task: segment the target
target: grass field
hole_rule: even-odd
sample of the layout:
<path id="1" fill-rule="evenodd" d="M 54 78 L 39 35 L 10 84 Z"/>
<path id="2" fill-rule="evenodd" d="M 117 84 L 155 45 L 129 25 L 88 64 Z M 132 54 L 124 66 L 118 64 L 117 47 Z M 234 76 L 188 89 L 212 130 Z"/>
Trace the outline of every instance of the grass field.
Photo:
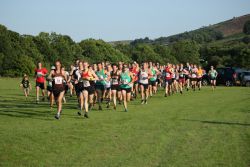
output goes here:
<path id="1" fill-rule="evenodd" d="M 250 167 L 250 89 L 242 87 L 218 87 L 214 93 L 209 87 L 205 88 L 201 91 L 191 92 L 186 92 L 182 95 L 175 95 L 170 97 L 164 98 L 162 92 L 150 99 L 148 105 L 141 105 L 139 100 L 129 103 L 129 113 L 124 113 L 121 105 L 116 112 L 108 109 L 101 112 L 94 110 L 90 112 L 90 120 L 77 116 L 76 98 L 68 98 L 68 103 L 63 106 L 63 113 L 60 120 L 55 120 L 54 117 L 56 109 L 50 110 L 47 102 L 35 104 L 34 89 L 30 98 L 26 102 L 21 90 L 18 87 L 19 83 L 18 79 L 6 79 L 0 79 L 0 166 L 63 166 L 118 167 L 122 166 L 137 167 L 168 167 L 166 166 L 175 167 L 213 167 L 217 166 L 234 167 Z"/>

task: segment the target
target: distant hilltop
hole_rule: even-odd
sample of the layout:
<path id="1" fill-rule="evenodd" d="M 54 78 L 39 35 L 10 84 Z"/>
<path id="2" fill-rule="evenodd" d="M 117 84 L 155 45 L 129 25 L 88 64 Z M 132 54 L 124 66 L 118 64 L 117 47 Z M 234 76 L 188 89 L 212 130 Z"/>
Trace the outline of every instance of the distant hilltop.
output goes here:
<path id="1" fill-rule="evenodd" d="M 176 39 L 189 39 L 197 34 L 197 35 L 200 34 L 201 31 L 214 32 L 212 33 L 216 32 L 221 33 L 221 36 L 225 37 L 232 36 L 236 34 L 242 33 L 244 24 L 247 20 L 250 20 L 250 14 L 246 14 L 246 15 L 235 17 L 231 19 L 212 25 L 207 26 L 194 30 L 187 32 L 177 34 L 166 37 L 161 37 L 154 40 L 151 40 L 147 38 L 147 37 L 143 39 L 128 40 L 114 41 L 108 43 L 116 45 L 117 44 L 129 44 L 129 43 L 138 41 L 142 43 L 150 43 L 154 44 L 155 43 L 159 43 L 165 45 L 169 44 L 170 43 Z M 192 34 L 191 36 L 189 35 Z"/>

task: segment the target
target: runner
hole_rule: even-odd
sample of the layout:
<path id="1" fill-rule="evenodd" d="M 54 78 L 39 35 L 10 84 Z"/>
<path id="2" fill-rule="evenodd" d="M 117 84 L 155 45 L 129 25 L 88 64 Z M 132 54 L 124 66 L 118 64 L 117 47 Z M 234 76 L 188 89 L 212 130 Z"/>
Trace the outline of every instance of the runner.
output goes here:
<path id="1" fill-rule="evenodd" d="M 172 94 L 179 92 L 178 91 L 178 81 L 177 83 L 178 74 L 176 68 L 177 67 L 173 64 L 171 69 L 172 73 L 172 82 L 171 86 Z"/>
<path id="2" fill-rule="evenodd" d="M 194 65 L 196 64 L 192 65 L 191 72 L 191 85 L 194 92 L 196 90 L 197 78 L 197 72 L 198 70 L 196 65 Z"/>
<path id="3" fill-rule="evenodd" d="M 65 90 L 63 81 L 66 80 L 65 72 L 62 72 L 62 70 L 61 66 L 62 66 L 60 61 L 56 61 L 55 64 L 56 69 L 51 71 L 48 77 L 48 78 L 52 79 L 52 85 L 53 95 L 57 105 L 57 114 L 55 116 L 56 119 L 60 119 L 60 117 L 62 110 L 62 101 L 64 94 Z"/>
<path id="4" fill-rule="evenodd" d="M 129 112 L 128 111 L 127 103 L 130 101 L 131 93 L 131 89 L 133 82 L 132 84 L 132 79 L 133 75 L 129 70 L 128 66 L 124 64 L 123 69 L 120 75 L 121 84 L 120 86 L 122 93 L 123 103 L 125 110 L 125 112 Z"/>
<path id="5" fill-rule="evenodd" d="M 80 103 L 80 97 L 79 97 L 82 90 L 82 83 L 80 83 L 81 73 L 80 75 L 79 65 L 81 64 L 82 69 L 83 67 L 82 62 L 79 62 L 77 59 L 77 64 L 78 66 L 74 68 L 71 69 L 70 76 L 69 80 L 73 83 L 76 94 L 78 100 L 78 104 L 79 108 L 81 108 Z"/>
<path id="6" fill-rule="evenodd" d="M 185 68 L 184 66 L 185 70 L 186 73 L 185 74 L 185 79 L 186 83 L 185 83 L 187 91 L 189 90 L 190 84 L 190 77 L 191 67 L 187 61 Z"/>
<path id="7" fill-rule="evenodd" d="M 39 93 L 41 88 L 42 92 L 42 97 L 43 95 L 42 101 L 46 100 L 45 99 L 45 87 L 46 83 L 45 81 L 45 77 L 47 73 L 47 69 L 42 67 L 42 63 L 40 62 L 38 62 L 37 67 L 35 70 L 36 84 L 36 102 L 39 103 Z"/>
<path id="8" fill-rule="evenodd" d="M 90 85 L 88 93 L 89 97 L 88 96 L 89 102 L 89 111 L 92 110 L 93 106 L 94 106 L 95 88 L 95 83 L 98 78 L 95 74 L 95 71 L 94 71 L 92 66 L 89 66 L 89 72 L 93 74 L 89 79 Z M 97 77 L 94 77 L 95 76 Z"/>
<path id="9" fill-rule="evenodd" d="M 105 92 L 106 90 L 105 94 L 106 93 L 104 97 L 107 99 L 107 108 L 108 108 L 110 107 L 110 103 L 112 94 L 111 93 L 111 80 L 109 79 L 108 78 L 105 84 Z M 106 77 L 110 76 L 112 71 L 112 66 L 109 64 L 107 64 L 106 67 Z"/>
<path id="10" fill-rule="evenodd" d="M 197 72 L 197 85 L 199 90 L 201 90 L 202 83 L 202 79 L 203 73 L 204 72 L 201 66 L 199 65 Z"/>
<path id="11" fill-rule="evenodd" d="M 109 81 L 109 75 L 107 75 L 107 73 L 103 68 L 103 67 L 102 63 L 98 63 L 97 65 L 97 69 L 96 74 L 98 78 L 98 80 L 96 82 L 96 88 L 95 88 L 96 90 L 97 98 L 99 109 L 100 110 L 102 110 L 101 101 L 102 103 L 105 88 L 105 84 L 108 79 Z"/>
<path id="12" fill-rule="evenodd" d="M 170 96 L 171 92 L 172 78 L 172 71 L 171 64 L 168 63 L 166 67 L 164 72 L 165 74 L 165 97 Z"/>
<path id="13" fill-rule="evenodd" d="M 183 88 L 185 84 L 185 73 L 187 73 L 183 66 L 183 64 L 180 64 L 180 66 L 178 72 L 179 77 L 178 80 L 180 91 L 181 94 L 183 94 Z"/>
<path id="14" fill-rule="evenodd" d="M 159 72 L 155 66 L 152 62 L 149 62 L 150 69 L 150 73 L 151 75 L 149 77 L 149 93 L 151 98 L 153 95 L 154 94 L 156 94 L 157 89 L 156 85 L 157 75 Z"/>
<path id="15" fill-rule="evenodd" d="M 67 93 L 69 88 L 70 78 L 69 80 L 70 75 L 68 71 L 65 71 L 65 67 L 62 67 L 61 69 L 64 74 L 65 72 L 66 80 L 62 81 L 64 82 L 65 94 L 64 92 L 63 102 L 66 103 L 66 99 L 65 96 Z"/>
<path id="16" fill-rule="evenodd" d="M 85 118 L 89 118 L 88 113 L 88 108 L 89 110 L 88 103 L 88 94 L 91 90 L 90 80 L 94 78 L 94 79 L 98 79 L 95 73 L 94 72 L 89 70 L 89 65 L 86 61 L 82 63 L 81 62 L 79 67 L 81 75 L 81 79 L 80 79 L 83 86 L 79 96 L 80 96 L 80 112 L 77 113 L 80 115 L 82 114 L 82 110 L 84 107 L 84 116 Z"/>
<path id="17" fill-rule="evenodd" d="M 47 97 L 50 103 L 50 108 L 52 109 L 54 101 L 54 99 L 52 87 L 52 80 L 47 77 L 46 76 L 47 83 L 48 81 L 47 86 L 47 93 L 48 97 Z M 55 66 L 51 66 L 51 71 L 54 71 L 56 69 Z"/>
<path id="18" fill-rule="evenodd" d="M 113 64 L 113 71 L 111 73 L 111 83 L 112 97 L 114 106 L 114 110 L 116 110 L 117 105 L 116 100 L 117 102 L 117 96 L 119 97 L 121 95 L 117 95 L 118 93 L 119 92 L 120 94 L 121 90 L 120 85 L 119 86 L 120 76 L 120 70 L 119 72 L 118 68 L 116 64 Z"/>
<path id="19" fill-rule="evenodd" d="M 216 87 L 216 79 L 218 74 L 216 70 L 215 70 L 213 66 L 211 66 L 211 68 L 209 72 L 209 75 L 212 89 L 214 91 Z"/>
<path id="20" fill-rule="evenodd" d="M 147 104 L 148 94 L 149 94 L 148 90 L 149 78 L 148 80 L 149 76 L 149 73 L 148 66 L 146 62 L 145 61 L 142 65 L 141 69 L 139 73 L 139 82 L 141 94 L 141 104 Z"/>
<path id="21" fill-rule="evenodd" d="M 132 66 L 132 70 L 131 71 L 133 75 L 133 79 L 132 77 L 133 81 L 134 85 L 133 84 L 132 94 L 135 99 L 137 98 L 138 92 L 138 76 L 139 70 L 140 72 L 139 66 L 135 61 Z"/>
<path id="22" fill-rule="evenodd" d="M 25 73 L 21 82 L 20 87 L 22 87 L 26 100 L 27 100 L 27 98 L 29 95 L 31 88 L 32 90 L 31 83 L 30 84 L 29 79 L 27 75 Z"/>

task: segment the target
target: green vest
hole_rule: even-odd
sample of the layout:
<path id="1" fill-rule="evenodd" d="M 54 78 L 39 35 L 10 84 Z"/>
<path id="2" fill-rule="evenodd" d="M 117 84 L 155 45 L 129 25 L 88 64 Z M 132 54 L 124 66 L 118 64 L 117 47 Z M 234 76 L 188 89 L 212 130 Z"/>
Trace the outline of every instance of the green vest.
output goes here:
<path id="1" fill-rule="evenodd" d="M 131 77 L 130 77 L 128 72 L 123 73 L 123 71 L 120 76 L 121 80 L 121 83 L 120 87 L 122 88 L 126 88 L 124 89 L 129 88 L 131 88 L 131 86 L 127 84 L 131 82 Z"/>
<path id="2" fill-rule="evenodd" d="M 96 85 L 105 85 L 106 81 L 105 83 L 105 79 L 107 76 L 105 74 L 103 69 L 100 71 L 96 71 L 96 75 L 97 75 L 99 79 L 101 78 L 101 80 L 98 80 L 96 81 Z"/>
<path id="3" fill-rule="evenodd" d="M 152 81 L 156 81 L 157 77 L 156 74 L 156 70 L 153 68 L 151 68 L 152 75 L 154 75 L 148 80 Z"/>

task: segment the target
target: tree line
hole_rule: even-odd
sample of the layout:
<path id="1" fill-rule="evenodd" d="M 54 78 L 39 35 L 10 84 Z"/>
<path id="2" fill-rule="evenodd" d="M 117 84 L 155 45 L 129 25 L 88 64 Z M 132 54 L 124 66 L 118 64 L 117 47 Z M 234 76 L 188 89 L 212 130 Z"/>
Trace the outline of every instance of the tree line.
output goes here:
<path id="1" fill-rule="evenodd" d="M 129 63 L 133 61 L 140 63 L 144 61 L 148 61 L 159 62 L 160 64 L 173 63 L 184 63 L 188 62 L 198 64 L 203 63 L 203 66 L 215 65 L 216 66 L 234 66 L 250 68 L 250 50 L 249 37 L 246 33 L 244 39 L 233 41 L 228 41 L 228 43 L 204 43 L 193 38 L 183 37 L 167 45 L 163 45 L 159 42 L 152 43 L 147 37 L 146 42 L 136 40 L 128 44 L 119 44 L 113 45 L 102 40 L 88 39 L 77 42 L 73 41 L 70 36 L 58 34 L 54 32 L 50 33 L 42 32 L 36 36 L 26 35 L 20 35 L 19 33 L 9 30 L 4 26 L 0 24 L 0 75 L 11 77 L 21 76 L 25 73 L 29 75 L 33 75 L 36 64 L 39 61 L 43 62 L 44 66 L 48 68 L 52 65 L 55 60 L 61 60 L 62 64 L 67 68 L 77 59 L 86 60 L 92 63 L 103 61 L 116 62 L 121 61 Z M 208 32 L 204 31 L 202 36 L 211 36 L 205 38 L 209 41 L 215 41 L 222 38 L 209 31 Z"/>

